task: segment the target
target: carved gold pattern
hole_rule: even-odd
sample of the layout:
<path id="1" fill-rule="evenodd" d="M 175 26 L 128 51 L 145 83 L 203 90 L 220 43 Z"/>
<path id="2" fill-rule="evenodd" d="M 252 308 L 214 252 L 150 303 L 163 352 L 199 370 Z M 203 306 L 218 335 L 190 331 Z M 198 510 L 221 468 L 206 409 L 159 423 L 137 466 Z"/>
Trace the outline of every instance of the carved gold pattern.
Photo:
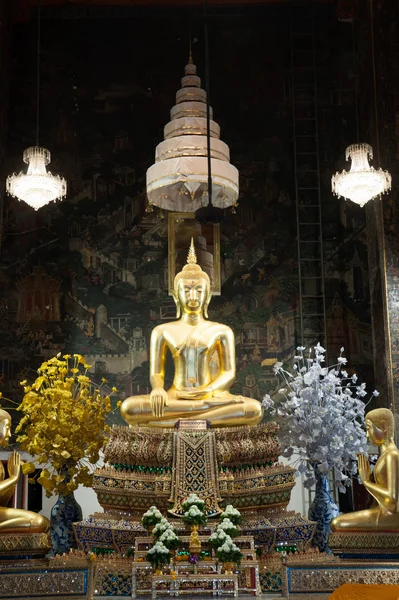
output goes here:
<path id="1" fill-rule="evenodd" d="M 340 586 L 346 583 L 383 584 L 388 584 L 399 585 L 399 571 L 397 563 L 386 563 L 366 561 L 353 562 L 343 561 L 338 564 L 321 563 L 314 565 L 290 565 L 286 567 L 284 576 L 283 589 L 283 595 L 287 596 L 288 594 L 293 593 L 307 592 L 309 594 L 316 592 L 331 592 Z"/>
<path id="2" fill-rule="evenodd" d="M 36 555 L 44 555 L 51 547 L 51 542 L 48 534 L 44 533 L 5 533 L 0 535 L 0 555 L 14 556 L 23 554 Z"/>
<path id="3" fill-rule="evenodd" d="M 212 430 L 198 431 L 185 431 L 180 429 L 174 433 L 174 459 L 172 485 L 172 490 L 170 500 L 174 506 L 168 511 L 175 516 L 183 514 L 182 503 L 191 493 L 195 493 L 205 501 L 207 514 L 215 516 L 221 512 L 218 503 L 221 499 L 218 488 L 216 451 L 215 446 L 215 434 Z"/>
<path id="4" fill-rule="evenodd" d="M 366 531 L 364 532 L 350 532 L 332 533 L 329 537 L 329 547 L 333 550 L 351 550 L 351 552 L 357 551 L 365 554 L 366 553 L 375 550 L 379 552 L 384 551 L 394 550 L 398 551 L 399 547 L 399 532 L 384 532 Z"/>
<path id="5" fill-rule="evenodd" d="M 93 598 L 92 581 L 92 573 L 90 567 L 80 568 L 55 568 L 45 565 L 41 568 L 37 567 L 32 568 L 24 564 L 19 567 L 3 566 L 0 567 L 0 597 L 5 599 L 39 597 L 37 598 L 56 597 L 60 600 L 70 598 L 74 598 L 78 600 L 89 599 Z"/>
<path id="6" fill-rule="evenodd" d="M 109 464 L 118 464 L 157 467 L 171 467 L 173 463 L 173 441 L 174 431 L 170 428 L 163 428 L 114 426 L 111 431 L 109 441 L 105 449 L 105 461 Z M 281 452 L 281 448 L 277 436 L 280 427 L 274 422 L 260 424 L 256 426 L 242 426 L 212 429 L 215 435 L 217 458 L 219 467 L 232 467 L 237 465 L 272 462 L 276 462 Z"/>

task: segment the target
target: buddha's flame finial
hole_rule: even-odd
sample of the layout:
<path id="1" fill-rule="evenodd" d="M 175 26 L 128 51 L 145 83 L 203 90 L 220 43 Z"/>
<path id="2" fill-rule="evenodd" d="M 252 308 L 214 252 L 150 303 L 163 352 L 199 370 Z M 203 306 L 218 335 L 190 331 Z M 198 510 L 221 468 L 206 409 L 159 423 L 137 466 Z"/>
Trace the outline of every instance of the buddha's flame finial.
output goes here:
<path id="1" fill-rule="evenodd" d="M 195 249 L 194 242 L 193 238 L 191 238 L 191 242 L 188 254 L 187 260 L 187 264 L 195 264 L 197 263 L 197 259 Z"/>

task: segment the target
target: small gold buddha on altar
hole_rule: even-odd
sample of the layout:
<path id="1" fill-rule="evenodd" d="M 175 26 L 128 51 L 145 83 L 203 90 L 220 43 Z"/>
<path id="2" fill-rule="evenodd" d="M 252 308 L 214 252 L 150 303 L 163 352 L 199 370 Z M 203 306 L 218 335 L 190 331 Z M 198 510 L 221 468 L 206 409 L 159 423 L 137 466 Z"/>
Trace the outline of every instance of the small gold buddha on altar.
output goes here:
<path id="1" fill-rule="evenodd" d="M 7 466 L 9 477 L 5 477 L 4 466 L 0 461 L 0 534 L 19 533 L 44 533 L 48 531 L 50 524 L 47 518 L 31 511 L 7 507 L 17 485 L 20 474 L 21 461 L 19 453 L 14 451 L 9 457 Z M 0 446 L 6 445 L 11 435 L 11 415 L 6 411 L 0 408 Z"/>
<path id="2" fill-rule="evenodd" d="M 209 421 L 213 427 L 248 425 L 257 425 L 263 419 L 263 408 L 258 400 L 233 394 L 229 391 L 235 380 L 236 373 L 235 354 L 235 341 L 233 332 L 228 326 L 207 320 L 207 309 L 211 298 L 210 279 L 197 263 L 194 245 L 192 239 L 186 266 L 176 276 L 174 282 L 174 298 L 177 308 L 177 320 L 157 326 L 152 332 L 150 347 L 150 379 L 152 390 L 150 394 L 130 397 L 123 401 L 121 408 L 121 415 L 128 424 L 155 427 L 173 427 L 179 419 L 201 419 Z M 168 390 L 164 390 L 166 356 L 168 349 L 171 353 L 174 361 L 175 373 L 172 386 Z M 219 366 L 216 373 L 211 368 L 211 362 L 216 353 Z"/>
<path id="3" fill-rule="evenodd" d="M 393 413 L 389 409 L 381 408 L 370 411 L 366 416 L 366 424 L 367 436 L 371 443 L 379 447 L 379 457 L 375 466 L 372 480 L 370 467 L 368 459 L 363 455 L 358 456 L 358 468 L 360 479 L 367 490 L 375 499 L 376 505 L 369 509 L 345 514 L 335 518 L 331 523 L 331 531 L 336 532 L 369 531 L 399 531 L 399 451 L 394 441 L 394 433 L 395 425 Z"/>

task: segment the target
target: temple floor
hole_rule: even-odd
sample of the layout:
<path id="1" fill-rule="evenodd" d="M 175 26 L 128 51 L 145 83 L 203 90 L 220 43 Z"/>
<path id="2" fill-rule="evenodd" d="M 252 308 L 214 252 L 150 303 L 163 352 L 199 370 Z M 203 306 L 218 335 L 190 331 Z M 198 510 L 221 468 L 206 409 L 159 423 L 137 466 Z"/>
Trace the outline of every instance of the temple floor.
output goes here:
<path id="1" fill-rule="evenodd" d="M 311 600 L 327 600 L 331 597 L 331 593 L 321 594 L 313 594 L 312 592 L 311 596 L 309 594 L 293 594 L 292 598 L 296 600 L 308 600 L 311 598 Z M 280 595 L 270 594 L 263 594 L 261 598 L 264 600 L 287 600 Z M 254 600 L 254 595 L 248 594 L 239 594 L 239 600 Z M 188 596 L 184 595 L 185 600 L 198 600 L 201 596 L 197 595 L 192 596 Z M 224 596 L 217 596 L 218 600 L 227 600 L 228 598 L 232 599 L 232 594 L 227 594 Z M 138 596 L 136 600 L 148 600 L 150 596 L 146 595 L 147 596 Z M 160 595 L 156 597 L 160 600 L 165 600 L 171 596 L 160 596 Z M 212 594 L 201 597 L 206 597 L 213 598 Z"/>

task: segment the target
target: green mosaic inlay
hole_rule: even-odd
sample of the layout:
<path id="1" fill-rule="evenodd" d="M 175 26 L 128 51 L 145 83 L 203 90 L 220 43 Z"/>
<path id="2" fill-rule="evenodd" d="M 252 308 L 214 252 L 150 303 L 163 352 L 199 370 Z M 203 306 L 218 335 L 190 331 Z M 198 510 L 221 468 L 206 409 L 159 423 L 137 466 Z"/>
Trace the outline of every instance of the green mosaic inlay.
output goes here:
<path id="1" fill-rule="evenodd" d="M 135 465 L 117 464 L 113 464 L 114 468 L 119 471 L 128 471 L 133 473 L 137 473 L 152 474 L 160 475 L 172 472 L 172 467 L 167 466 L 165 467 L 159 467 L 141 466 Z"/>

